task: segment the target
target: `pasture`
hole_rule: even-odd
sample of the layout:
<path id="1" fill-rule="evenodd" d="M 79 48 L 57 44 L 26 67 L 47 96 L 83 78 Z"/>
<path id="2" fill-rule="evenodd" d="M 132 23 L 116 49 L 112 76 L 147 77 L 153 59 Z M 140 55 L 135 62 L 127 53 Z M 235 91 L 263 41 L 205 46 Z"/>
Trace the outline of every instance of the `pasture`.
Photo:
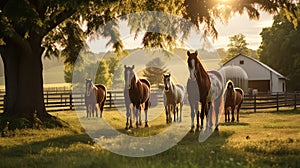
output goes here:
<path id="1" fill-rule="evenodd" d="M 288 110 L 276 112 L 272 111 L 258 112 L 246 111 L 242 110 L 240 116 L 240 123 L 224 123 L 224 116 L 222 115 L 219 130 L 221 131 L 213 133 L 204 143 L 198 143 L 198 137 L 199 133 L 188 133 L 177 145 L 166 151 L 150 157 L 136 158 L 117 155 L 98 146 L 85 132 L 81 126 L 76 114 L 74 111 L 57 112 L 50 113 L 71 124 L 66 128 L 40 129 L 34 129 L 17 130 L 6 133 L 5 137 L 0 137 L 0 167 L 156 167 L 264 167 L 300 167 L 300 110 Z M 149 121 L 150 127 L 146 128 L 132 129 L 132 136 L 146 136 L 155 134 L 167 128 L 164 112 L 153 121 Z M 105 110 L 103 114 L 104 118 L 114 127 L 124 133 L 128 133 L 124 130 L 126 121 L 125 117 L 118 112 Z M 189 116 L 189 107 L 182 111 Z"/>

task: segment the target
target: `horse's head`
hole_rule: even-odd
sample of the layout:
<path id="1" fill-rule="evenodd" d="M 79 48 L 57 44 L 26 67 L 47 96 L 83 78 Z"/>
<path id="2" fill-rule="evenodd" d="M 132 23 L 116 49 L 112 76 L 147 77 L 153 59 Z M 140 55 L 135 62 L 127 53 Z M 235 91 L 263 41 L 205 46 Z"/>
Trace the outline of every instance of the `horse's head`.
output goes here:
<path id="1" fill-rule="evenodd" d="M 230 79 L 227 83 L 227 85 L 226 89 L 228 94 L 233 95 L 234 91 L 234 85 L 232 81 Z"/>
<path id="2" fill-rule="evenodd" d="M 85 91 L 86 96 L 90 96 L 92 91 L 93 85 L 92 80 L 90 79 L 86 79 L 86 93 Z"/>
<path id="3" fill-rule="evenodd" d="M 133 64 L 132 67 L 124 65 L 124 72 L 125 84 L 125 88 L 130 89 L 131 87 L 131 80 L 134 78 L 135 74 L 133 70 L 135 66 Z"/>
<path id="4" fill-rule="evenodd" d="M 196 68 L 199 61 L 198 57 L 196 56 L 198 55 L 197 50 L 195 53 L 191 53 L 188 51 L 187 50 L 188 59 L 187 61 L 190 74 L 190 79 L 195 80 L 196 80 Z"/>
<path id="5" fill-rule="evenodd" d="M 165 92 L 168 92 L 171 84 L 171 74 L 163 74 L 164 88 Z"/>

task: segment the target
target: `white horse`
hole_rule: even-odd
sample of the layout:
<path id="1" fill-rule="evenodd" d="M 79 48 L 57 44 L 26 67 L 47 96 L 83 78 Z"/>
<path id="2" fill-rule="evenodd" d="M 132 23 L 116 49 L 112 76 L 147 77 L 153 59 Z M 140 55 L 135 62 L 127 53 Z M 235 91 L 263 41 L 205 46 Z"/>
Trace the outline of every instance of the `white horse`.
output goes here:
<path id="1" fill-rule="evenodd" d="M 182 110 L 184 98 L 184 94 L 185 90 L 183 85 L 179 84 L 174 84 L 171 79 L 171 74 L 165 74 L 163 75 L 164 81 L 164 103 L 166 114 L 166 122 L 167 124 L 172 122 L 171 113 L 172 111 L 174 114 L 174 122 L 181 122 L 182 120 Z M 180 117 L 178 120 L 178 104 L 180 104 Z M 177 116 L 177 120 L 176 118 Z"/>

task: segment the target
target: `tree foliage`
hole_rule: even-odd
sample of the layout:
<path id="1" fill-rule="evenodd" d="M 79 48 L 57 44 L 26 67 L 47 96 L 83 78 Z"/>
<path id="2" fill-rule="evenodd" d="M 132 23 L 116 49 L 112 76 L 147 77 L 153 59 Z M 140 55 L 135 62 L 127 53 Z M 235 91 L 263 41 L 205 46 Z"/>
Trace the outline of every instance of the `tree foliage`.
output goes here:
<path id="1" fill-rule="evenodd" d="M 239 34 L 229 37 L 230 42 L 227 46 L 228 48 L 226 52 L 226 57 L 223 57 L 221 61 L 224 63 L 231 59 L 239 54 L 248 55 L 250 54 L 250 50 L 247 46 L 248 44 L 245 39 L 245 35 L 241 34 Z"/>
<path id="2" fill-rule="evenodd" d="M 288 90 L 298 90 L 300 87 L 299 81 L 300 75 L 300 31 L 299 27 L 295 28 L 294 26 L 283 13 L 283 10 L 280 14 L 276 15 L 273 22 L 272 27 L 264 28 L 260 34 L 262 38 L 262 41 L 260 46 L 259 51 L 260 60 L 266 64 L 273 68 L 282 74 L 289 78 L 287 86 Z M 298 21 L 299 25 L 300 18 L 299 16 Z"/>
<path id="3" fill-rule="evenodd" d="M 143 76 L 147 78 L 152 85 L 156 85 L 158 88 L 162 83 L 163 85 L 163 81 L 162 78 L 163 74 L 167 72 L 168 70 L 166 68 L 165 63 L 160 59 L 162 58 L 157 57 L 147 63 L 146 65 L 146 69 L 143 72 Z"/>

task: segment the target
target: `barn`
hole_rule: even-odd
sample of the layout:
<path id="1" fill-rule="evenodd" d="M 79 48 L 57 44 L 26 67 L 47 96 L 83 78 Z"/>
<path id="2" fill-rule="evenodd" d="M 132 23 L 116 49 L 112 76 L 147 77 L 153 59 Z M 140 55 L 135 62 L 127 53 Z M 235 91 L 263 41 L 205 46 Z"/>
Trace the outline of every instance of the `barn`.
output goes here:
<path id="1" fill-rule="evenodd" d="M 240 54 L 235 57 L 224 63 L 222 67 L 231 66 L 240 66 L 247 73 L 248 79 L 248 90 L 258 89 L 256 90 L 259 92 L 270 92 L 272 93 L 277 92 L 281 93 L 286 91 L 286 82 L 287 78 L 265 64 L 253 58 Z"/>

